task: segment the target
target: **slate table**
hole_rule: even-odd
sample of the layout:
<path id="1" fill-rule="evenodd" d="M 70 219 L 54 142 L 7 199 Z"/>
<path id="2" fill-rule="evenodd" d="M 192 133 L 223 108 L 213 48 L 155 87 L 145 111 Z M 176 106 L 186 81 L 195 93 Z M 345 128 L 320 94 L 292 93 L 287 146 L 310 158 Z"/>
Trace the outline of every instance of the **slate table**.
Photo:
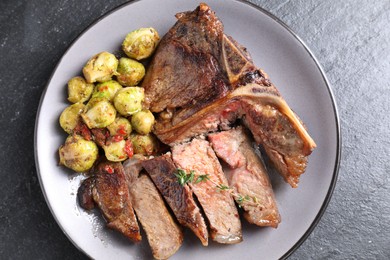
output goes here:
<path id="1" fill-rule="evenodd" d="M 300 0 L 266 1 L 252 1 L 271 12 L 287 24 L 303 39 L 322 65 L 335 95 L 341 120 L 342 140 L 342 155 L 338 181 L 328 208 L 316 228 L 298 250 L 291 255 L 290 259 L 390 259 L 390 50 L 390 0 L 366 0 L 328 1 Z M 43 197 L 37 177 L 34 160 L 34 124 L 40 97 L 56 64 L 72 40 L 93 21 L 125 1 L 121 0 L 100 1 L 86 0 L 51 1 L 41 0 L 1 0 L 0 5 L 0 129 L 1 136 L 0 149 L 1 180 L 0 185 L 0 259 L 85 259 L 86 257 L 71 244 L 54 220 Z"/>

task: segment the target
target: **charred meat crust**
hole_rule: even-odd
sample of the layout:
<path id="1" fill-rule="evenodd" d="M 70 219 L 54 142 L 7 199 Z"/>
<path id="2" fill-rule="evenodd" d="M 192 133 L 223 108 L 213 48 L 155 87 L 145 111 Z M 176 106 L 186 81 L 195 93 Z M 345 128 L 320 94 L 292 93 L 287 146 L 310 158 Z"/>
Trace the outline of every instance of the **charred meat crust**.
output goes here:
<path id="1" fill-rule="evenodd" d="M 139 242 L 141 239 L 140 230 L 132 206 L 125 178 L 123 167 L 121 163 L 115 163 L 106 161 L 102 161 L 97 165 L 95 166 L 91 172 L 92 176 L 84 181 L 80 187 L 78 193 L 80 205 L 88 209 L 92 207 L 91 196 L 95 205 L 99 208 L 107 222 L 107 227 L 118 231 L 134 242 Z"/>
<path id="2" fill-rule="evenodd" d="M 95 203 L 94 203 L 92 191 L 94 184 L 95 180 L 94 177 L 89 177 L 82 182 L 78 190 L 77 195 L 78 200 L 79 204 L 83 209 L 87 210 L 91 210 L 95 207 Z"/>
<path id="3" fill-rule="evenodd" d="M 192 191 L 190 189 L 187 185 L 182 186 L 177 182 L 177 178 L 174 173 L 177 173 L 177 169 L 172 160 L 169 154 L 165 155 L 148 160 L 142 162 L 142 165 L 151 178 L 158 189 L 163 196 L 175 215 L 180 224 L 191 229 L 194 233 L 201 241 L 204 246 L 208 246 L 208 234 L 207 227 L 198 207 L 194 200 Z"/>

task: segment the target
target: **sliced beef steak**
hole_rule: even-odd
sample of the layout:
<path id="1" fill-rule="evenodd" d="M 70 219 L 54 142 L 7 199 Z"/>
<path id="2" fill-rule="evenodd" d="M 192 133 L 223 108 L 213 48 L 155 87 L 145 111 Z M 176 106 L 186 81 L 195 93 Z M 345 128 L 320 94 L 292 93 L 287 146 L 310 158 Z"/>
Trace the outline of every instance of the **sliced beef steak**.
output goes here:
<path id="1" fill-rule="evenodd" d="M 189 183 L 204 211 L 209 222 L 210 230 L 210 235 L 213 240 L 219 243 L 230 244 L 237 243 L 242 241 L 241 225 L 237 209 L 229 191 L 218 190 L 217 186 L 222 185 L 227 186 L 228 184 L 218 160 L 209 143 L 205 140 L 198 139 L 194 139 L 190 142 L 172 147 L 172 158 L 176 165 L 187 172 L 194 171 L 196 176 L 203 175 L 207 175 L 209 180 L 197 183 L 195 182 Z"/>
<path id="2" fill-rule="evenodd" d="M 181 185 L 179 184 L 175 175 L 177 173 L 177 169 L 172 160 L 169 154 L 165 155 L 148 160 L 142 162 L 142 165 L 149 175 L 163 196 L 175 215 L 180 224 L 191 229 L 194 233 L 201 241 L 204 246 L 208 246 L 208 234 L 207 227 L 198 207 L 194 200 L 192 190 L 186 185 Z"/>
<path id="3" fill-rule="evenodd" d="M 103 214 L 107 222 L 107 227 L 118 231 L 130 239 L 135 242 L 141 241 L 140 230 L 132 206 L 122 164 L 105 161 L 101 161 L 92 171 L 92 177 L 85 180 L 79 188 L 78 195 L 80 205 L 86 209 L 92 209 L 95 204 Z"/>
<path id="4" fill-rule="evenodd" d="M 228 164 L 223 169 L 226 176 L 230 187 L 232 187 L 237 195 L 235 197 L 236 201 L 245 211 L 244 216 L 249 222 L 261 226 L 266 226 L 277 227 L 280 221 L 280 216 L 277 207 L 272 187 L 264 166 L 260 159 L 253 149 L 250 138 L 242 128 L 238 128 L 209 135 L 208 138 L 217 156 Z"/>
<path id="5" fill-rule="evenodd" d="M 160 113 L 154 131 L 161 141 L 167 144 L 173 145 L 184 141 L 195 136 L 217 130 L 238 119 L 242 119 L 251 131 L 257 143 L 264 145 L 267 153 L 284 178 L 292 187 L 296 187 L 300 176 L 305 170 L 308 156 L 316 146 L 298 117 L 294 114 L 270 80 L 265 72 L 255 66 L 245 48 L 223 33 L 223 25 L 206 4 L 201 4 L 192 12 L 186 12 L 177 15 L 178 20 L 161 41 L 142 85 L 145 89 L 146 103 L 152 111 Z"/>
<path id="6" fill-rule="evenodd" d="M 173 255 L 181 246 L 183 239 L 183 235 L 181 230 L 168 211 L 163 200 L 163 199 L 154 185 L 147 175 L 139 175 L 142 168 L 141 159 L 134 157 L 124 162 L 123 164 L 126 178 L 129 189 L 131 201 L 138 219 L 146 233 L 148 241 L 155 259 L 167 259 Z"/>

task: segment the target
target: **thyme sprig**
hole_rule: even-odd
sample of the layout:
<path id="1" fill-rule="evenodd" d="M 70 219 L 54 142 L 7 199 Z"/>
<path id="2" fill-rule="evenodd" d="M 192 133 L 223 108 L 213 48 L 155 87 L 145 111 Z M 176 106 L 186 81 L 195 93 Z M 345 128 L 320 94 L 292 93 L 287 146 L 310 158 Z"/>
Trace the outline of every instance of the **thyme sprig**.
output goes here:
<path id="1" fill-rule="evenodd" d="M 195 171 L 192 170 L 188 173 L 186 173 L 186 171 L 182 169 L 178 168 L 177 170 L 177 174 L 176 172 L 175 175 L 178 179 L 179 184 L 184 185 L 184 184 L 193 183 L 198 184 L 196 183 L 204 182 L 208 180 L 210 180 L 207 174 L 205 175 L 197 175 L 195 179 Z"/>
<path id="2" fill-rule="evenodd" d="M 223 184 L 216 184 L 216 189 L 217 187 L 218 191 L 224 191 L 232 189 L 228 186 Z"/>
<path id="3" fill-rule="evenodd" d="M 177 169 L 177 173 L 175 173 L 175 175 L 178 179 L 178 182 L 179 184 L 184 186 L 184 184 L 191 183 L 193 181 L 195 174 L 195 172 L 194 171 L 190 171 L 190 172 L 188 175 L 184 170 L 180 169 Z"/>
<path id="4" fill-rule="evenodd" d="M 218 183 L 209 178 L 208 174 L 201 175 L 197 175 L 196 176 L 195 171 L 191 170 L 188 174 L 185 170 L 178 168 L 176 173 L 175 174 L 175 175 L 178 179 L 178 183 L 183 186 L 186 184 L 192 183 L 197 184 L 201 182 L 204 182 L 209 181 L 214 184 L 218 192 L 225 191 L 230 193 L 233 197 L 237 203 L 240 208 L 242 207 L 245 202 L 248 205 L 254 206 L 258 206 L 263 207 L 259 202 L 257 197 L 253 196 L 246 195 L 244 196 L 234 191 L 234 189 L 224 184 L 220 183 Z"/>
<path id="5" fill-rule="evenodd" d="M 208 180 L 210 180 L 209 175 L 207 174 L 203 175 L 198 175 L 196 179 L 195 184 L 202 182 L 204 182 Z"/>

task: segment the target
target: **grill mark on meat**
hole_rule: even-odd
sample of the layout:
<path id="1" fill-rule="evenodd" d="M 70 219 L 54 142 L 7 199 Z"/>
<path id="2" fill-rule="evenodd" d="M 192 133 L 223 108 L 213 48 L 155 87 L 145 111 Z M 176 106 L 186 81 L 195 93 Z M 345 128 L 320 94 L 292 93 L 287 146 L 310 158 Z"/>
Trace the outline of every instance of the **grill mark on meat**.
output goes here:
<path id="1" fill-rule="evenodd" d="M 143 175 L 139 176 L 142 166 L 141 162 L 147 158 L 134 156 L 123 163 L 126 179 L 130 194 L 130 198 L 138 219 L 146 233 L 148 241 L 155 259 L 167 259 L 175 253 L 180 247 L 183 241 L 183 235 L 181 229 L 175 222 L 165 205 L 163 199 L 154 185 L 147 175 Z"/>
<path id="2" fill-rule="evenodd" d="M 118 231 L 134 242 L 142 241 L 139 228 L 132 206 L 125 178 L 123 167 L 121 163 L 115 163 L 106 161 L 102 161 L 91 170 L 92 177 L 85 180 L 79 189 L 78 196 L 86 198 L 89 202 L 91 194 L 95 205 L 99 208 L 107 222 L 107 227 Z M 89 208 L 88 203 L 80 205 L 88 209 Z"/>
<path id="3" fill-rule="evenodd" d="M 214 152 L 206 140 L 194 139 L 190 142 L 172 147 L 172 158 L 176 165 L 187 172 L 194 170 L 196 175 L 202 175 L 207 174 L 212 181 L 208 181 L 197 183 L 188 183 L 195 194 L 209 222 L 210 231 L 210 235 L 213 240 L 219 243 L 230 244 L 238 243 L 242 241 L 241 225 L 237 210 L 233 200 L 229 192 L 225 191 L 219 191 L 214 183 L 227 185 L 227 181 L 222 171 L 222 169 Z"/>
<path id="4" fill-rule="evenodd" d="M 223 168 L 228 181 L 229 186 L 233 188 L 235 192 L 244 198 L 248 196 L 246 200 L 240 201 L 236 198 L 237 202 L 241 205 L 245 212 L 244 217 L 249 222 L 261 226 L 266 226 L 277 227 L 280 222 L 280 218 L 271 184 L 265 168 L 262 162 L 253 149 L 250 138 L 241 127 L 239 128 L 209 135 L 208 138 L 212 146 L 218 157 L 224 161 L 229 165 Z"/>
<path id="5" fill-rule="evenodd" d="M 204 246 L 208 246 L 208 234 L 207 227 L 198 207 L 194 200 L 192 190 L 186 185 L 183 186 L 179 184 L 175 175 L 177 170 L 169 154 L 164 155 L 148 160 L 142 162 L 142 165 L 147 172 L 158 189 L 172 210 L 180 224 L 191 229 L 194 233 L 201 241 Z"/>

